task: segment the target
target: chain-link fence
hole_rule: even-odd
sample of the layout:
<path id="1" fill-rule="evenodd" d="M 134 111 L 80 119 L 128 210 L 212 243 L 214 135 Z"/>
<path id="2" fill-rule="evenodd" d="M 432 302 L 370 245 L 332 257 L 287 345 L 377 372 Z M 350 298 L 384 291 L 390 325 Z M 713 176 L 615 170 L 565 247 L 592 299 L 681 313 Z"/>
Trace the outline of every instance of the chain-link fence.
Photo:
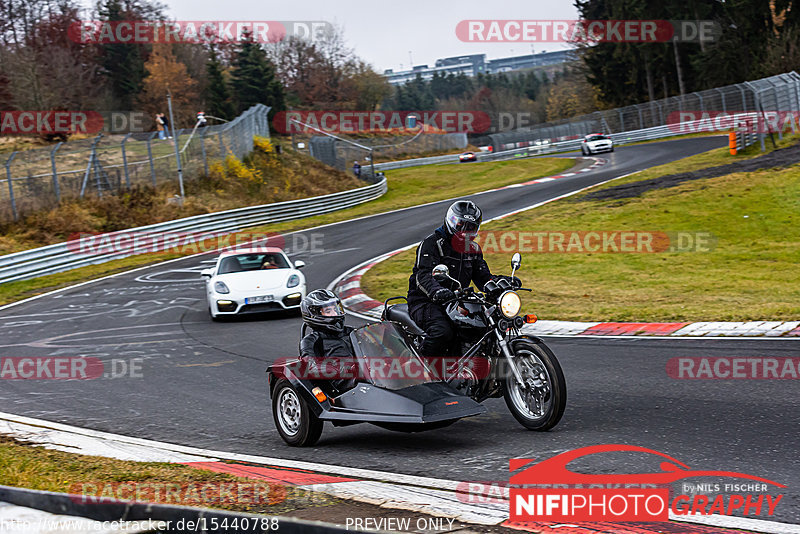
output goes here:
<path id="1" fill-rule="evenodd" d="M 320 135 L 311 137 L 308 143 L 310 155 L 326 164 L 341 170 L 349 171 L 357 160 L 361 166 L 361 178 L 368 181 L 374 181 L 369 158 L 378 156 L 380 160 L 391 159 L 398 159 L 410 154 L 416 154 L 461 149 L 467 146 L 467 135 L 463 133 L 430 134 L 424 133 L 415 137 L 401 136 L 360 139 L 356 141 L 362 148 L 345 140 Z"/>
<path id="2" fill-rule="evenodd" d="M 254 135 L 269 136 L 268 112 L 270 108 L 258 103 L 232 121 L 219 125 L 174 131 L 172 139 L 158 139 L 158 132 L 122 135 L 99 135 L 95 138 L 65 142 L 46 148 L 0 154 L 0 178 L 5 183 L 0 189 L 0 221 L 16 220 L 26 213 L 55 206 L 62 200 L 118 193 L 137 184 L 159 185 L 178 182 L 178 159 L 184 179 L 189 180 L 207 175 L 210 161 L 233 154 L 241 158 L 252 150 Z"/>
<path id="3" fill-rule="evenodd" d="M 521 129 L 489 135 L 494 151 L 500 151 L 576 139 L 595 132 L 610 134 L 639 130 L 661 126 L 674 127 L 675 134 L 690 133 L 681 129 L 681 123 L 696 121 L 706 114 L 712 119 L 719 114 L 766 114 L 774 112 L 790 112 L 797 113 L 800 109 L 800 74 L 792 72 L 757 80 L 609 110 L 600 111 L 559 121 L 544 123 Z M 762 131 L 747 139 L 751 142 L 760 141 L 763 150 L 766 133 Z M 782 132 L 779 128 L 775 133 L 782 138 Z"/>

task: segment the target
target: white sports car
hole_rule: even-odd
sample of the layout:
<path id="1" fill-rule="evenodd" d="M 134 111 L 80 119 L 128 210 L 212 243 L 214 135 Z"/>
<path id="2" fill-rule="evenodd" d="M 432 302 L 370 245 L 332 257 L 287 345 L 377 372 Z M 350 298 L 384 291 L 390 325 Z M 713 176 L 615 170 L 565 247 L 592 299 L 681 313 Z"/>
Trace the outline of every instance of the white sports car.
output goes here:
<path id="1" fill-rule="evenodd" d="M 201 271 L 201 275 L 206 279 L 206 290 L 209 312 L 213 321 L 224 316 L 289 309 L 299 309 L 301 301 L 306 296 L 306 283 L 304 275 L 299 271 L 306 263 L 295 260 L 294 265 L 280 248 L 263 248 L 257 250 L 245 251 L 239 250 L 222 253 L 217 260 L 215 267 Z"/>
<path id="2" fill-rule="evenodd" d="M 581 151 L 583 155 L 590 155 L 595 153 L 608 151 L 610 152 L 614 152 L 614 147 L 612 139 L 600 133 L 586 135 L 581 144 Z"/>

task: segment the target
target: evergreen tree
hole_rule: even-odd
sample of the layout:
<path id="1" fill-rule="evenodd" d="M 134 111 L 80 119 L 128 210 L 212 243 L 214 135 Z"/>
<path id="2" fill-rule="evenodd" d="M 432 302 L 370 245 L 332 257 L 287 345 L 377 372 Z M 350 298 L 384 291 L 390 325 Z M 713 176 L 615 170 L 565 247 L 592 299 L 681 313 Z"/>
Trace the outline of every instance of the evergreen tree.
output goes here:
<path id="1" fill-rule="evenodd" d="M 206 89 L 206 107 L 208 115 L 217 117 L 228 120 L 233 119 L 236 113 L 232 102 L 229 88 L 224 75 L 222 65 L 217 56 L 214 48 L 211 48 L 209 60 L 206 65 L 208 81 Z"/>
<path id="2" fill-rule="evenodd" d="M 13 95 L 12 95 L 9 87 L 10 83 L 8 77 L 0 70 L 0 111 L 9 111 L 13 109 Z"/>
<path id="3" fill-rule="evenodd" d="M 283 86 L 276 77 L 274 66 L 268 58 L 263 48 L 252 39 L 252 35 L 245 35 L 235 55 L 232 84 L 237 113 L 241 113 L 256 104 L 260 103 L 271 107 L 270 114 L 270 121 L 276 112 L 285 110 L 285 95 Z"/>
<path id="4" fill-rule="evenodd" d="M 146 75 L 144 64 L 144 55 L 142 45 L 130 43 L 112 43 L 100 45 L 101 53 L 100 61 L 105 75 L 108 79 L 112 93 L 120 107 L 124 109 L 131 109 L 136 96 L 142 89 L 143 80 Z M 121 0 L 105 0 L 97 6 L 101 20 L 112 22 L 135 19 L 137 15 L 126 9 Z"/>

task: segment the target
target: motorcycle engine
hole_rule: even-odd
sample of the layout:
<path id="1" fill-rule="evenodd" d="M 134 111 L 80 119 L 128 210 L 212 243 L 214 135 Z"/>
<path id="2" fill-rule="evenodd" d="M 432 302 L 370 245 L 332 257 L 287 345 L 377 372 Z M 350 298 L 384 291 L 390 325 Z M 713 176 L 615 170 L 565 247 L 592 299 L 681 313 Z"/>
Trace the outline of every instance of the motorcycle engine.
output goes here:
<path id="1" fill-rule="evenodd" d="M 484 364 L 483 358 L 480 360 L 473 360 L 479 364 L 464 366 L 456 377 L 449 381 L 449 384 L 463 395 L 468 396 L 472 396 L 476 391 L 480 380 L 479 376 L 484 376 L 484 372 L 488 374 L 489 369 L 484 367 L 489 364 L 487 359 Z M 463 343 L 461 354 L 463 354 L 471 347 L 468 343 Z"/>

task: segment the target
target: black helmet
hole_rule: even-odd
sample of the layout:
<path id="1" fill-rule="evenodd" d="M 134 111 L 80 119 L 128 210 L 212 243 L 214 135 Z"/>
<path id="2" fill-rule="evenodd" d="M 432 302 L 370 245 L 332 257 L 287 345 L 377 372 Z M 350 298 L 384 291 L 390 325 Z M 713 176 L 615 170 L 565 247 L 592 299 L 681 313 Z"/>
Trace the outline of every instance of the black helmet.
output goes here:
<path id="1" fill-rule="evenodd" d="M 302 300 L 300 308 L 304 322 L 314 328 L 320 328 L 339 333 L 344 331 L 345 315 L 342 304 L 338 296 L 331 291 L 326 289 L 318 289 L 311 292 Z"/>
<path id="2" fill-rule="evenodd" d="M 453 203 L 448 210 L 445 219 L 445 228 L 452 237 L 458 235 L 472 238 L 476 237 L 482 221 L 482 211 L 474 202 L 466 200 L 461 200 Z"/>

